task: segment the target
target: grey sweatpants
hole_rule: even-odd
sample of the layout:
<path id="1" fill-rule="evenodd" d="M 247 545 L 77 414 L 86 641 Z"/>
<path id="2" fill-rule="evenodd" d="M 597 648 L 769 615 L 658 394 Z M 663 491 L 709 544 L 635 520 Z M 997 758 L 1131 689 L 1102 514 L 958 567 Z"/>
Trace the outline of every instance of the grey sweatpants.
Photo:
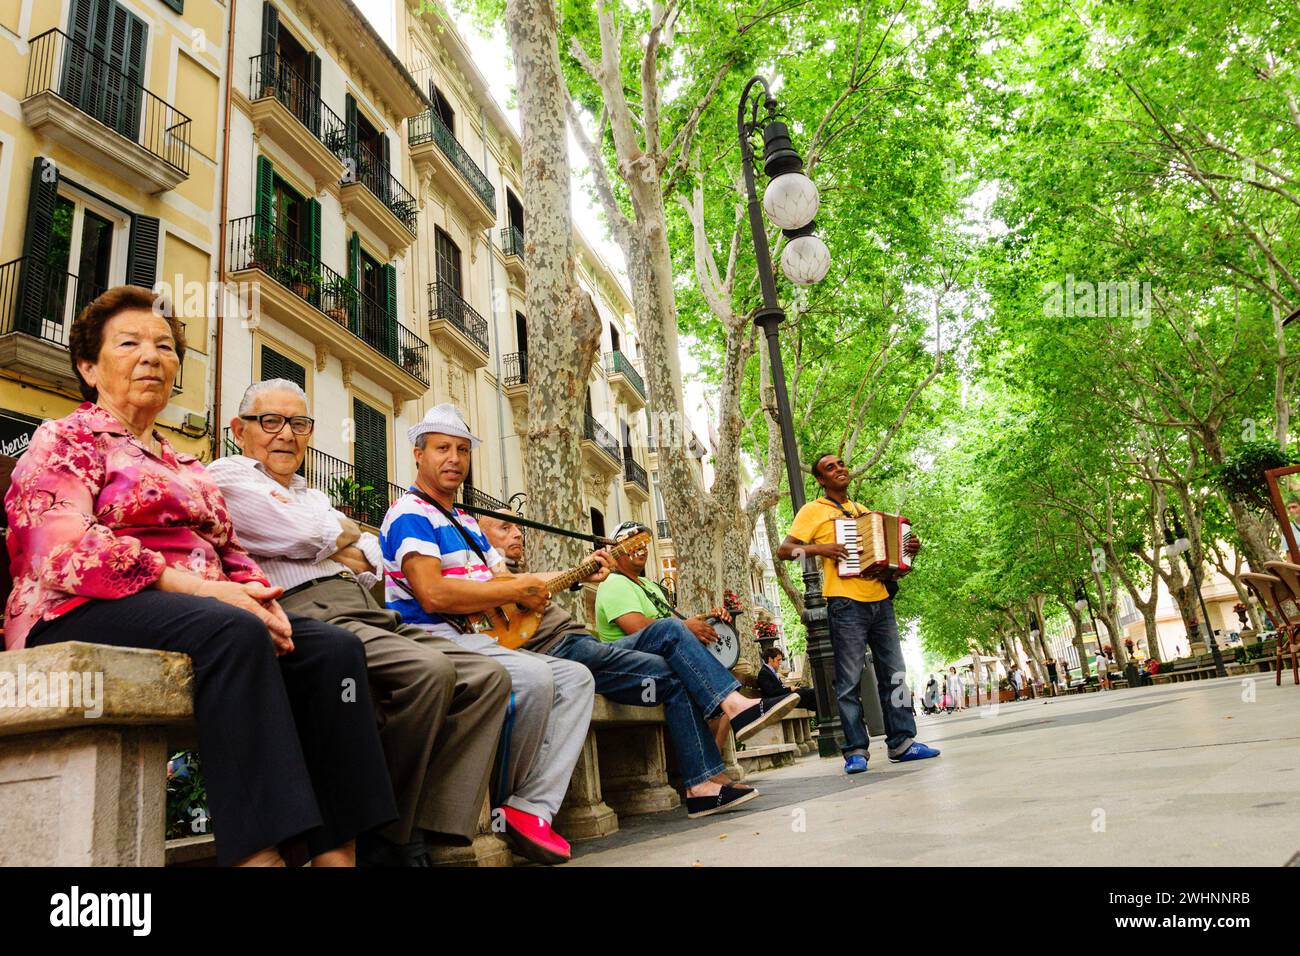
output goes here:
<path id="1" fill-rule="evenodd" d="M 594 695 L 594 677 L 582 664 L 521 650 L 507 650 L 486 634 L 446 634 L 464 648 L 486 655 L 506 668 L 511 678 L 513 690 L 503 731 L 500 778 L 493 781 L 493 793 L 505 796 L 502 803 L 552 822 L 559 809 L 584 743 L 591 717 Z"/>

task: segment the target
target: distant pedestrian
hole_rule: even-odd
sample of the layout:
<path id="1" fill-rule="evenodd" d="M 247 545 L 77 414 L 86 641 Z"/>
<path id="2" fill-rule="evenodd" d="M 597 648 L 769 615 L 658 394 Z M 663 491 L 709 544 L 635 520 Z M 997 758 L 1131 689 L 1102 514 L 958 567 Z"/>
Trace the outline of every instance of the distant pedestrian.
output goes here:
<path id="1" fill-rule="evenodd" d="M 1112 689 L 1109 675 L 1109 660 L 1103 651 L 1100 648 L 1095 655 L 1094 662 L 1096 669 L 1098 681 L 1103 690 L 1108 690 Z"/>
<path id="2" fill-rule="evenodd" d="M 1051 696 L 1056 696 L 1057 692 L 1057 684 L 1058 680 L 1057 663 L 1054 658 L 1048 657 L 1045 663 L 1048 674 L 1048 684 Z"/>
<path id="3" fill-rule="evenodd" d="M 958 674 L 955 666 L 949 668 L 949 672 L 946 678 L 947 688 L 952 704 L 953 709 L 960 710 L 964 710 L 965 708 L 963 700 L 964 690 L 962 679 Z"/>
<path id="4" fill-rule="evenodd" d="M 1013 665 L 1008 674 L 1008 682 L 1013 690 L 1014 700 L 1019 702 L 1020 698 L 1020 693 L 1023 683 L 1023 676 L 1017 665 Z"/>

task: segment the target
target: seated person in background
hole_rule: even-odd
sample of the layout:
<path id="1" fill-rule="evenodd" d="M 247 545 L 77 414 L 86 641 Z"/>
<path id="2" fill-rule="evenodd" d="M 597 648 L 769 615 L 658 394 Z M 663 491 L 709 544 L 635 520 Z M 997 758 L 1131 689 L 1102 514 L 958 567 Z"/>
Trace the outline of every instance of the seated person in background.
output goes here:
<path id="1" fill-rule="evenodd" d="M 666 726 L 684 783 L 688 817 L 696 818 L 731 809 L 759 795 L 753 788 L 735 785 L 723 772 L 723 760 L 701 714 L 710 712 L 717 694 L 699 674 L 722 666 L 695 641 L 688 642 L 671 660 L 618 643 L 608 643 L 597 640 L 558 604 L 548 604 L 539 628 L 522 649 L 577 662 L 587 667 L 594 675 L 596 692 L 618 703 L 640 706 L 664 705 Z M 517 568 L 524 555 L 524 536 L 521 526 L 507 520 L 483 517 L 478 523 L 495 549 L 503 555 L 512 571 Z"/>
<path id="2" fill-rule="evenodd" d="M 469 470 L 471 449 L 480 445 L 453 404 L 432 407 L 422 421 L 408 430 L 417 466 L 417 481 L 387 512 L 380 535 L 388 607 L 399 612 L 403 620 L 494 660 L 510 673 L 513 691 L 502 734 L 501 768 L 493 787 L 493 804 L 503 812 L 506 840 L 519 855 L 546 865 L 569 860 L 571 846 L 551 827 L 586 739 L 593 706 L 594 681 L 588 669 L 577 663 L 501 646 L 491 635 L 475 631 L 468 617 L 507 603 L 541 610 L 548 600 L 546 581 L 555 574 L 508 576 L 503 558 L 491 545 L 472 516 L 455 507 L 455 497 Z"/>
<path id="3" fill-rule="evenodd" d="M 597 636 L 602 640 L 661 656 L 673 664 L 677 655 L 684 654 L 702 681 L 695 700 L 708 718 L 721 717 L 714 740 L 724 739 L 729 726 L 739 744 L 762 728 L 778 720 L 799 703 L 799 695 L 787 692 L 754 700 L 739 693 L 739 683 L 713 655 L 697 645 L 717 640 L 716 632 L 701 615 L 682 620 L 675 617 L 670 602 L 660 587 L 643 576 L 649 549 L 643 548 L 615 559 L 615 572 L 600 584 L 596 598 Z M 615 542 L 647 529 L 634 522 L 624 522 L 613 532 Z M 714 609 L 714 616 L 726 617 L 722 610 Z"/>
<path id="4" fill-rule="evenodd" d="M 64 418 L 40 425 L 16 468 L 5 500 L 14 586 L 6 607 L 6 648 L 34 647 L 73 640 L 189 654 L 194 668 L 193 705 L 219 864 L 284 866 L 284 854 L 304 841 L 314 866 L 353 866 L 356 838 L 394 821 L 397 813 L 372 712 L 361 642 L 345 630 L 282 610 L 276 599 L 282 594 L 237 541 L 221 492 L 194 455 L 178 453 L 153 425 L 171 399 L 174 380 L 186 350 L 180 322 L 157 311 L 153 291 L 118 285 L 89 303 L 73 322 L 68 342 L 71 359 L 85 402 Z M 346 699 L 339 689 L 351 685 L 355 696 Z"/>
<path id="5" fill-rule="evenodd" d="M 400 818 L 375 836 L 361 840 L 357 853 L 362 863 L 380 865 L 428 865 L 427 844 L 449 842 L 467 846 L 475 835 L 510 690 L 510 676 L 497 662 L 403 621 L 370 594 L 383 563 L 375 535 L 362 535 L 356 523 L 335 509 L 322 491 L 310 488 L 299 474 L 313 430 L 305 392 L 293 381 L 275 379 L 253 384 L 244 394 L 230 431 L 244 454 L 219 458 L 207 470 L 222 491 L 244 546 L 257 558 L 271 582 L 286 589 L 280 600 L 285 610 L 334 624 L 354 633 L 364 645 L 369 679 L 380 714 L 380 734 L 397 801 Z"/>
<path id="6" fill-rule="evenodd" d="M 772 697 L 788 693 L 796 693 L 799 698 L 799 706 L 816 712 L 815 690 L 810 687 L 795 688 L 786 685 L 780 676 L 780 668 L 784 658 L 784 652 L 775 644 L 763 650 L 762 655 L 764 663 L 757 676 L 759 691 L 765 697 Z"/>

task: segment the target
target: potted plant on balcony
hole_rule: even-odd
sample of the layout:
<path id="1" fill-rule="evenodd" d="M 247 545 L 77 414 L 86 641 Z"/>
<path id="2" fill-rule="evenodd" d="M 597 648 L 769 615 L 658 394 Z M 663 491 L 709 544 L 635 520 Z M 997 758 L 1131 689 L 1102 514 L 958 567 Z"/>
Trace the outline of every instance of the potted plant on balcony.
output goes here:
<path id="1" fill-rule="evenodd" d="M 365 489 L 374 490 L 369 486 L 363 486 L 354 478 L 350 476 L 338 476 L 329 483 L 329 497 L 336 508 L 346 516 L 350 518 L 354 517 L 357 509 L 357 500 Z"/>
<path id="2" fill-rule="evenodd" d="M 326 314 L 336 322 L 342 325 L 347 325 L 349 315 L 354 309 L 356 302 L 356 289 L 349 281 L 342 277 L 337 277 L 324 283 L 322 289 Z"/>
<path id="3" fill-rule="evenodd" d="M 423 359 L 422 348 L 415 346 L 403 346 L 401 351 L 402 357 L 402 367 L 410 374 L 419 377 L 423 370 Z"/>
<path id="4" fill-rule="evenodd" d="M 299 260 L 288 263 L 284 273 L 285 280 L 293 292 L 301 298 L 308 299 L 311 295 L 313 290 L 321 284 L 321 277 L 314 264 L 308 261 Z"/>

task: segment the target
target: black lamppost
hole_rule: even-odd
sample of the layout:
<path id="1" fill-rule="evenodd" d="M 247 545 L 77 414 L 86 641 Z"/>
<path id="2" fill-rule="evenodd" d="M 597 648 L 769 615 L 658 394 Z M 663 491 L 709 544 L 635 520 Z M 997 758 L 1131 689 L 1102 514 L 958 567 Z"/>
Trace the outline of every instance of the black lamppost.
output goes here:
<path id="1" fill-rule="evenodd" d="M 1171 560 L 1181 553 L 1184 557 L 1188 567 L 1192 585 L 1195 589 L 1201 610 L 1201 615 L 1217 677 L 1227 677 L 1226 668 L 1209 620 L 1209 614 L 1202 593 L 1200 575 L 1191 553 L 1191 543 L 1180 521 L 1175 507 L 1169 506 L 1165 511 L 1163 519 L 1165 541 Z M 1174 524 L 1171 532 L 1170 515 Z"/>
<path id="2" fill-rule="evenodd" d="M 765 79 L 755 76 L 745 86 L 738 109 L 738 134 L 762 301 L 752 320 L 765 333 L 792 506 L 796 513 L 805 503 L 803 478 L 795 439 L 778 332 L 786 316 L 779 303 L 762 210 L 790 239 L 782 254 L 782 269 L 790 280 L 800 285 L 811 285 L 823 278 L 829 266 L 829 254 L 824 243 L 812 233 L 820 198 L 815 185 L 802 171 L 804 164 L 790 142 L 788 126 L 777 118 L 777 104 Z M 813 670 L 818 713 L 818 749 L 822 757 L 837 756 L 840 724 L 834 690 L 834 666 L 826 605 L 822 593 L 820 572 L 814 558 L 803 557 L 803 576 L 805 589 L 803 622 L 806 628 L 808 660 Z M 752 136 L 761 130 L 763 137 L 763 167 L 770 180 L 760 207 L 756 188 Z M 760 86 L 764 96 L 750 96 Z"/>

